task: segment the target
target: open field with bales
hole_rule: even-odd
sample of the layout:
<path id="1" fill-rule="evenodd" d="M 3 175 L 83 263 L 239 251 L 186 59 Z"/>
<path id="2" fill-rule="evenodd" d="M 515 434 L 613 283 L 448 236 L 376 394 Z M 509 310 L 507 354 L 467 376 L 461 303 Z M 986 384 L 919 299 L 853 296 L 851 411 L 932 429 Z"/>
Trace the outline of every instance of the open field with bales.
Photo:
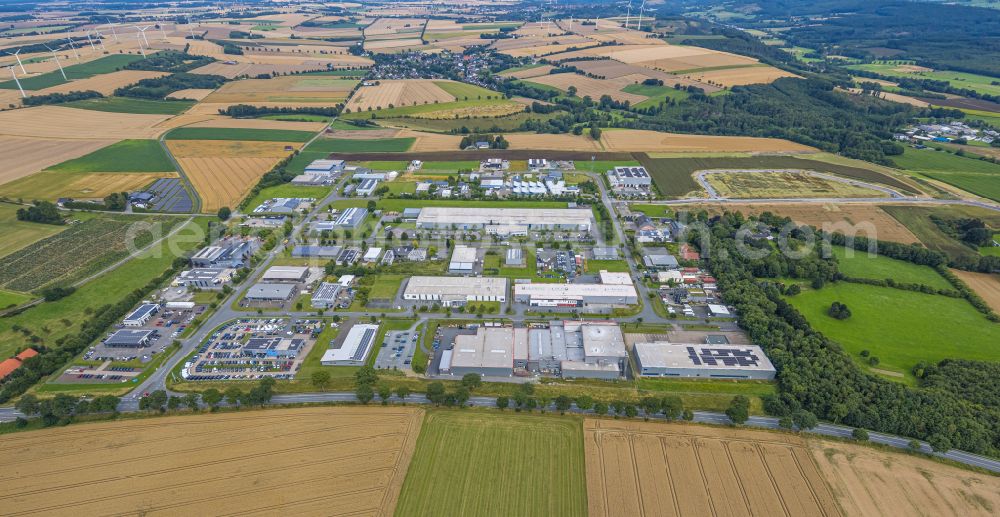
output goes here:
<path id="1" fill-rule="evenodd" d="M 284 149 L 288 144 L 298 148 L 299 144 L 286 142 L 173 140 L 168 142 L 169 149 L 197 191 L 202 201 L 202 211 L 213 212 L 224 206 L 233 207 L 237 206 L 259 179 L 279 161 L 291 153 Z"/>
<path id="2" fill-rule="evenodd" d="M 170 417 L 166 419 L 108 422 L 6 436 L 0 440 L 7 451 L 0 463 L 5 513 L 42 512 L 51 515 L 110 512 L 118 514 L 153 513 L 271 513 L 278 509 L 303 514 L 328 513 L 332 507 L 343 513 L 392 515 L 421 425 L 423 411 L 413 408 L 387 408 L 327 407 Z"/>
<path id="3" fill-rule="evenodd" d="M 581 515 L 586 512 L 587 500 L 582 431 L 579 419 L 560 417 L 456 411 L 428 411 L 399 500 L 398 515 L 467 515 L 490 516 L 520 515 L 559 516 Z"/>
<path id="4" fill-rule="evenodd" d="M 859 355 L 866 349 L 871 356 L 878 358 L 877 368 L 910 376 L 910 369 L 919 362 L 935 363 L 946 358 L 994 361 L 1000 360 L 1000 326 L 989 321 L 966 300 L 892 288 L 841 282 L 827 285 L 820 289 L 803 288 L 801 294 L 786 298 L 809 322 L 813 328 L 841 345 L 850 356 L 867 365 L 869 361 Z M 847 305 L 852 315 L 844 320 L 835 319 L 826 313 L 834 301 Z"/>
<path id="5" fill-rule="evenodd" d="M 747 515 L 836 516 L 841 514 L 833 493 L 827 485 L 804 439 L 791 435 L 754 431 L 671 424 L 616 421 L 603 419 L 584 419 L 584 438 L 586 454 L 589 516 L 694 515 Z"/>

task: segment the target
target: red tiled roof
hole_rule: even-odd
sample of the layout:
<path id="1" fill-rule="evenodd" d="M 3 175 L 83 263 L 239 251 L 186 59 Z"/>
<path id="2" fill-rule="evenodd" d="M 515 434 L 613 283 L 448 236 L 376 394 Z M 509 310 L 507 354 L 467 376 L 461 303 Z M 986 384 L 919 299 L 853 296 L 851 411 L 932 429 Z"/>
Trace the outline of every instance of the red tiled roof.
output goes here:
<path id="1" fill-rule="evenodd" d="M 38 355 L 38 352 L 31 348 L 27 348 L 16 356 L 17 360 L 23 361 L 30 358 Z"/>
<path id="2" fill-rule="evenodd" d="M 21 361 L 15 358 L 10 358 L 0 363 L 0 380 L 8 376 L 14 371 L 21 366 Z"/>

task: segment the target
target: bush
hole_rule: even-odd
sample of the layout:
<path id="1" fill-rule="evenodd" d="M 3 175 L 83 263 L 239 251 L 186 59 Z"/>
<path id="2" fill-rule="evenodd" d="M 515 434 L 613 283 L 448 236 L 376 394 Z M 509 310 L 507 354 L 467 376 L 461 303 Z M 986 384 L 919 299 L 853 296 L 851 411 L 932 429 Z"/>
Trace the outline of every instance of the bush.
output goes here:
<path id="1" fill-rule="evenodd" d="M 855 428 L 852 432 L 852 436 L 855 440 L 860 441 L 869 441 L 869 435 L 868 431 L 862 428 Z"/>

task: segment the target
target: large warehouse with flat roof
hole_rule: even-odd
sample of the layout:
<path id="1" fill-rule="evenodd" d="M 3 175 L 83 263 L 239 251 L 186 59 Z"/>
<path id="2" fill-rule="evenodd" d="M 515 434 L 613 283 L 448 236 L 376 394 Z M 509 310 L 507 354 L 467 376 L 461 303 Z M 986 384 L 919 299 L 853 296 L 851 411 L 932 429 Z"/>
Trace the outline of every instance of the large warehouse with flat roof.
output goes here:
<path id="1" fill-rule="evenodd" d="M 359 366 L 363 364 L 369 352 L 373 347 L 379 326 L 367 324 L 355 324 L 350 330 L 339 348 L 326 350 L 321 360 L 321 364 L 325 366 L 355 365 Z"/>
<path id="2" fill-rule="evenodd" d="M 612 306 L 616 307 L 638 304 L 638 294 L 627 273 L 611 274 L 601 271 L 601 278 L 606 283 L 519 283 L 514 285 L 514 298 L 516 302 L 542 307 L 563 307 Z"/>
<path id="3" fill-rule="evenodd" d="M 495 208 L 433 207 L 424 207 L 415 221 L 418 229 L 459 229 L 463 230 L 484 229 L 488 232 L 500 235 L 509 235 L 526 234 L 528 230 L 557 230 L 590 231 L 592 223 L 592 212 L 588 209 L 541 209 Z"/>
<path id="4" fill-rule="evenodd" d="M 513 329 L 508 328 L 481 327 L 475 335 L 459 335 L 455 337 L 455 344 L 451 354 L 450 371 L 453 375 L 460 376 L 470 373 L 496 377 L 513 375 Z"/>
<path id="5" fill-rule="evenodd" d="M 480 301 L 489 301 L 506 302 L 507 278 L 473 277 L 440 277 L 414 276 L 409 279 L 403 293 L 403 299 L 411 301 L 427 301 L 436 302 L 446 307 L 463 305 L 467 302 Z"/>
<path id="6" fill-rule="evenodd" d="M 776 372 L 773 365 L 759 346 L 750 345 L 698 344 L 677 344 L 666 342 L 635 343 L 633 348 L 639 375 L 646 377 L 697 377 L 723 379 L 747 379 L 770 380 L 774 378 Z"/>

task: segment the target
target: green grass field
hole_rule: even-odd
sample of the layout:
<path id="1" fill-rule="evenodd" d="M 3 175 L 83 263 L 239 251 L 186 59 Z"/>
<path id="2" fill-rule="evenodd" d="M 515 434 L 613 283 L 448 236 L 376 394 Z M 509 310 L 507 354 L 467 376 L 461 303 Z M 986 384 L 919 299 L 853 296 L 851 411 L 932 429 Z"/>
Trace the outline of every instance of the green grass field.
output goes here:
<path id="1" fill-rule="evenodd" d="M 328 122 L 331 118 L 322 115 L 302 114 L 273 114 L 271 115 L 265 115 L 257 118 L 268 120 L 270 120 L 304 122 Z"/>
<path id="2" fill-rule="evenodd" d="M 971 257 L 975 255 L 975 250 L 954 239 L 946 234 L 930 219 L 931 215 L 954 219 L 956 218 L 975 217 L 983 220 L 992 227 L 1000 227 L 1000 215 L 992 211 L 970 207 L 954 206 L 920 207 L 916 206 L 885 205 L 881 208 L 909 229 L 928 248 L 942 252 L 951 257 Z"/>
<path id="3" fill-rule="evenodd" d="M 273 198 L 313 198 L 319 201 L 326 197 L 332 189 L 331 187 L 317 186 L 304 186 L 289 184 L 283 184 L 262 189 L 246 206 L 251 210 L 267 200 Z"/>
<path id="4" fill-rule="evenodd" d="M 1000 165 L 982 160 L 960 156 L 946 152 L 927 149 L 921 150 L 906 147 L 904 154 L 893 158 L 897 166 L 903 169 L 923 175 L 949 184 L 980 196 L 995 200 L 1000 200 Z"/>
<path id="5" fill-rule="evenodd" d="M 311 139 L 316 133 L 305 131 L 238 128 L 201 128 L 181 127 L 170 131 L 165 138 L 169 140 L 225 140 L 248 141 L 295 142 L 305 142 Z"/>
<path id="6" fill-rule="evenodd" d="M 986 256 L 996 256 L 1000 257 L 1000 246 L 989 246 L 985 247 L 980 247 L 979 250 L 980 254 Z M 993 239 L 996 242 L 1000 242 L 1000 233 L 994 234 Z"/>
<path id="7" fill-rule="evenodd" d="M 196 104 L 196 101 L 180 100 L 154 100 L 123 97 L 102 97 L 104 98 L 88 99 L 66 103 L 62 106 L 91 110 L 95 111 L 140 114 L 155 114 L 176 115 L 186 111 Z"/>
<path id="8" fill-rule="evenodd" d="M 965 300 L 902 290 L 840 282 L 818 290 L 804 289 L 801 294 L 787 298 L 807 319 L 813 327 L 841 345 L 856 360 L 861 361 L 860 352 L 865 349 L 880 359 L 878 369 L 894 371 L 910 377 L 909 369 L 919 361 L 935 363 L 946 358 L 991 361 L 1000 360 L 1000 325 L 991 323 Z M 834 300 L 846 304 L 853 315 L 845 320 L 837 320 L 827 315 L 827 311 Z"/>
<path id="9" fill-rule="evenodd" d="M 628 262 L 622 260 L 588 260 L 586 263 L 586 273 L 597 273 L 603 270 L 610 272 L 629 272 Z"/>
<path id="10" fill-rule="evenodd" d="M 891 278 L 898 282 L 923 284 L 938 289 L 952 289 L 951 284 L 935 270 L 928 266 L 923 266 L 882 256 L 869 256 L 866 252 L 851 250 L 835 245 L 832 249 L 838 260 L 840 271 L 850 277 L 882 280 Z M 851 258 L 847 256 L 849 251 L 853 252 Z"/>
<path id="11" fill-rule="evenodd" d="M 633 84 L 625 87 L 620 91 L 645 96 L 650 98 L 635 105 L 638 108 L 644 108 L 652 106 L 658 106 L 661 102 L 669 99 L 673 99 L 679 101 L 685 99 L 689 96 L 688 92 L 684 90 L 678 90 L 669 85 L 659 86 L 655 86 L 639 84 Z"/>
<path id="12" fill-rule="evenodd" d="M 32 299 L 32 297 L 26 294 L 3 290 L 0 290 L 0 309 L 19 305 Z"/>
<path id="13" fill-rule="evenodd" d="M 579 418 L 530 415 L 441 410 L 427 412 L 396 508 L 396 515 L 554 516 L 578 516 L 587 514 L 587 503 L 582 424 Z"/>
<path id="14" fill-rule="evenodd" d="M 405 138 L 359 139 L 350 139 L 322 138 L 316 140 L 309 147 L 309 151 L 320 151 L 326 153 L 330 153 L 403 152 L 409 150 L 416 138 Z"/>
<path id="15" fill-rule="evenodd" d="M 124 140 L 78 158 L 55 165 L 47 170 L 70 173 L 103 172 L 174 172 L 175 168 L 166 155 L 159 142 L 155 140 Z"/>
<path id="16" fill-rule="evenodd" d="M 22 206 L 6 203 L 0 203 L 0 224 L 4 228 L 3 237 L 0 241 L 0 257 L 5 256 L 46 237 L 57 234 L 68 227 L 19 221 L 16 217 L 16 212 Z M 1 308 L 7 305 L 0 303 Z"/>
<path id="17" fill-rule="evenodd" d="M 169 268 L 176 257 L 169 250 L 185 253 L 200 247 L 209 218 L 201 218 L 186 225 L 184 229 L 170 238 L 166 246 L 152 248 L 117 268 L 83 285 L 72 294 L 55 302 L 43 303 L 15 316 L 0 319 L 0 357 L 6 357 L 24 342 L 24 334 L 12 330 L 16 325 L 25 328 L 42 339 L 41 345 L 54 346 L 57 339 L 78 332 L 82 323 L 87 319 L 89 312 L 109 303 L 115 302 L 160 275 Z"/>
<path id="18" fill-rule="evenodd" d="M 951 71 L 909 72 L 894 70 L 901 66 L 897 64 L 879 64 L 869 64 L 849 65 L 849 69 L 869 71 L 892 77 L 901 77 L 919 79 L 929 79 L 939 81 L 945 81 L 958 88 L 964 88 L 991 95 L 1000 95 L 1000 85 L 996 84 L 997 78 L 975 74 Z"/>
<path id="19" fill-rule="evenodd" d="M 369 300 L 382 299 L 394 299 L 400 288 L 404 275 L 388 274 L 382 274 L 374 277 L 373 281 L 370 285 Z M 367 279 L 372 277 L 370 275 L 362 278 Z"/>
<path id="20" fill-rule="evenodd" d="M 116 71 L 130 63 L 145 59 L 141 56 L 129 54 L 112 54 L 89 62 L 65 66 L 64 71 L 68 80 L 83 79 Z M 59 71 L 54 71 L 28 78 L 20 79 L 21 86 L 26 90 L 38 90 L 66 83 Z M 12 80 L 0 82 L 0 89 L 17 89 L 17 84 Z"/>

